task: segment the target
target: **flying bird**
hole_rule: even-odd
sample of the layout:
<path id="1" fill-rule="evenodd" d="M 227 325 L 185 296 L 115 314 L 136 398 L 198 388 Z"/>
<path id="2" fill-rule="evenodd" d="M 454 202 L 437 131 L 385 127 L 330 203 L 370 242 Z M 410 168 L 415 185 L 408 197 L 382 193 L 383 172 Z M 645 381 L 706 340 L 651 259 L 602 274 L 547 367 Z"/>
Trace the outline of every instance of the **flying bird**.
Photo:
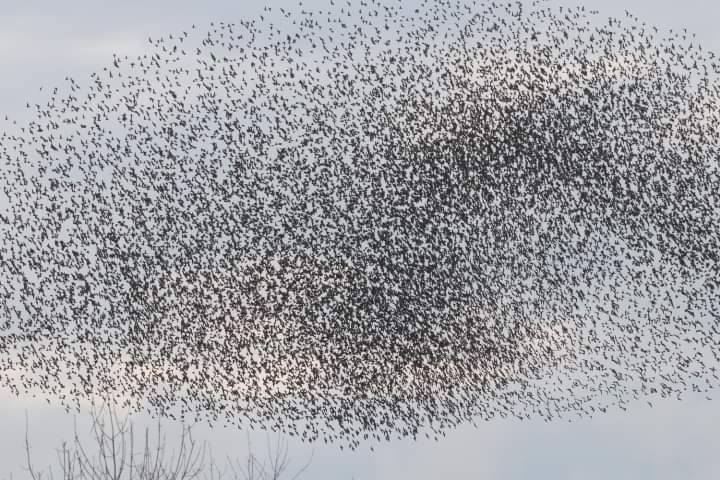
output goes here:
<path id="1" fill-rule="evenodd" d="M 717 387 L 720 223 L 718 69 L 713 56 L 675 33 L 660 39 L 658 29 L 638 31 L 637 18 L 597 20 L 598 12 L 509 3 L 426 0 L 411 14 L 379 0 L 368 0 L 350 14 L 337 5 L 324 12 L 264 11 L 260 18 L 193 26 L 179 35 L 149 38 L 151 52 L 96 72 L 85 86 L 69 79 L 16 135 L 4 134 L 0 146 L 2 191 L 9 197 L 0 228 L 0 358 L 5 369 L 25 372 L 2 380 L 15 393 L 71 387 L 62 404 L 94 395 L 128 398 L 137 410 L 148 404 L 159 415 L 205 418 L 273 428 L 309 441 L 321 439 L 356 448 L 362 440 L 441 435 L 463 422 L 510 416 L 551 420 L 572 415 L 591 416 L 630 400 Z"/>

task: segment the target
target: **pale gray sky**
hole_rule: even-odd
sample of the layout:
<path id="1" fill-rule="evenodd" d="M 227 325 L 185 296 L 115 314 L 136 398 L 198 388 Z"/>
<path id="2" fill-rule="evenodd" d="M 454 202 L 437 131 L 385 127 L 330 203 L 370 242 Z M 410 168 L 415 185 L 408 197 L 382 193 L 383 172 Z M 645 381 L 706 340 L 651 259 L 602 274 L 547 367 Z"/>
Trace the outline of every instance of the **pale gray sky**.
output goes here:
<path id="1" fill-rule="evenodd" d="M 312 446 L 291 442 L 290 450 L 295 466 L 300 466 L 314 448 L 314 459 L 303 479 L 439 479 L 609 479 L 709 479 L 720 475 L 720 462 L 717 458 L 717 433 L 720 429 L 720 397 L 709 402 L 704 395 L 687 395 L 684 400 L 655 400 L 653 409 L 643 401 L 632 403 L 627 412 L 615 411 L 590 419 L 546 423 L 541 420 L 521 422 L 515 419 L 498 419 L 481 424 L 479 429 L 467 425 L 451 432 L 442 441 L 393 441 L 371 451 L 346 452 L 325 444 Z M 297 3 L 277 0 L 262 2 L 164 0 L 111 2 L 92 0 L 37 0 L 33 2 L 4 0 L 0 4 L 0 117 L 25 118 L 25 102 L 47 98 L 38 89 L 62 85 L 66 75 L 81 81 L 110 62 L 113 54 L 135 56 L 150 49 L 146 38 L 181 31 L 196 23 L 200 29 L 212 21 L 234 21 L 260 12 L 265 4 L 275 7 L 293 6 Z M 55 450 L 63 440 L 72 441 L 73 416 L 38 399 L 16 397 L 0 388 L 0 478 L 28 478 L 24 470 L 25 409 L 29 412 L 31 445 L 36 467 L 55 465 Z M 708 0 L 588 0 L 581 3 L 604 14 L 623 18 L 625 9 L 658 28 L 689 28 L 706 47 L 720 53 L 720 35 L 715 24 L 720 15 L 720 2 Z M 203 425 L 196 426 L 197 439 L 210 441 L 221 465 L 232 445 L 244 456 L 245 432 L 213 431 Z M 171 420 L 165 420 L 169 451 L 175 446 L 173 433 L 180 430 Z M 78 418 L 79 434 L 89 442 L 87 415 Z M 155 424 L 150 418 L 136 416 L 136 428 Z M 325 1 L 303 1 L 305 8 L 324 7 Z M 263 434 L 252 434 L 254 444 L 263 445 Z M 578 3 L 552 1 L 556 4 L 573 6 Z"/>

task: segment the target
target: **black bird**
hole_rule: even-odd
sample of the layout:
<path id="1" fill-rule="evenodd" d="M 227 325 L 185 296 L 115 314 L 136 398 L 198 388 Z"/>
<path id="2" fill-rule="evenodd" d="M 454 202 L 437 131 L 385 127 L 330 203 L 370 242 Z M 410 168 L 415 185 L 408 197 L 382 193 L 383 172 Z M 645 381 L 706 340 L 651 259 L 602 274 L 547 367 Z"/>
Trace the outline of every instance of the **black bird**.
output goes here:
<path id="1" fill-rule="evenodd" d="M 259 19 L 216 24 L 149 41 L 152 52 L 97 72 L 85 87 L 68 78 L 70 92 L 54 95 L 16 135 L 2 134 L 0 186 L 9 201 L 0 203 L 0 315 L 8 333 L 0 334 L 0 360 L 26 373 L 7 376 L 10 390 L 57 392 L 66 408 L 80 396 L 125 396 L 163 416 L 188 414 L 273 427 L 309 441 L 321 439 L 356 448 L 364 438 L 445 434 L 450 427 L 479 418 L 590 416 L 635 399 L 718 386 L 720 211 L 717 140 L 718 82 L 715 57 L 673 34 L 651 46 L 638 34 L 636 17 L 588 28 L 593 12 L 495 3 L 425 0 L 411 16 L 378 0 L 348 10 L 281 12 L 294 26 L 275 28 L 269 7 Z"/>

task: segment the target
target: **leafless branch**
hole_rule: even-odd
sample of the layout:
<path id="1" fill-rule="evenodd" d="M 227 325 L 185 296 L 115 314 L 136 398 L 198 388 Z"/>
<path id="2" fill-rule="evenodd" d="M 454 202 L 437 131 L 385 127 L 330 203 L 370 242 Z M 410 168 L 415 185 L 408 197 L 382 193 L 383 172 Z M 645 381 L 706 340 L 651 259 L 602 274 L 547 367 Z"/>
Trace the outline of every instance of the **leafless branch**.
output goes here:
<path id="1" fill-rule="evenodd" d="M 98 448 L 96 456 L 92 459 L 80 441 L 77 431 L 77 418 L 74 416 L 74 450 L 70 449 L 64 440 L 60 449 L 56 449 L 57 458 L 62 474 L 62 480 L 154 480 L 195 480 L 205 468 L 206 441 L 199 450 L 192 434 L 192 426 L 183 425 L 177 458 L 173 455 L 169 461 L 165 461 L 165 435 L 161 431 L 161 424 L 159 418 L 157 425 L 157 441 L 154 454 L 151 450 L 149 439 L 149 428 L 145 427 L 145 443 L 141 461 L 137 464 L 135 448 L 133 424 L 128 422 L 128 415 L 121 421 L 112 405 L 106 401 L 98 409 L 93 401 L 91 411 L 92 420 L 91 429 Z M 253 453 L 248 433 L 248 454 L 245 469 L 236 469 L 228 456 L 228 463 L 236 480 L 242 477 L 247 480 L 279 480 L 290 465 L 287 442 L 278 438 L 273 448 L 268 434 L 267 443 L 267 460 L 261 462 Z M 26 409 L 26 447 L 27 469 L 32 480 L 43 480 L 43 475 L 32 467 L 29 439 L 27 413 Z M 209 480 L 215 480 L 215 473 L 219 471 L 211 455 Z M 308 461 L 290 480 L 296 480 L 308 467 L 313 457 L 314 451 Z M 109 432 L 105 422 L 101 417 L 106 408 L 109 415 Z M 126 435 L 129 431 L 130 446 L 128 454 Z M 227 472 L 227 467 L 218 475 L 218 480 Z M 49 469 L 50 480 L 53 474 Z"/>

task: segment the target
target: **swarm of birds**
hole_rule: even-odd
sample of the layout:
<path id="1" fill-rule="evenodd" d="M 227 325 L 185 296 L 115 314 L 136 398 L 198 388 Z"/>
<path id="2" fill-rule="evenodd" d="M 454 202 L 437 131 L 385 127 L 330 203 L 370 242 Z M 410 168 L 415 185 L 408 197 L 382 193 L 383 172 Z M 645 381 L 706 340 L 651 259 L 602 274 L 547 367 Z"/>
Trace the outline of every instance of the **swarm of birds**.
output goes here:
<path id="1" fill-rule="evenodd" d="M 46 104 L 28 105 L 33 119 L 0 137 L 4 207 L 0 211 L 0 363 L 2 384 L 18 395 L 38 388 L 79 409 L 78 399 L 101 393 L 160 415 L 248 425 L 356 448 L 363 440 L 441 434 L 461 423 L 507 416 L 553 419 L 595 415 L 635 400 L 711 391 L 718 383 L 720 333 L 719 68 L 716 58 L 685 31 L 664 34 L 634 17 L 602 19 L 596 11 L 510 3 L 428 0 L 414 6 L 371 0 L 312 11 L 265 8 L 259 18 L 150 39 L 149 53 L 135 58 L 116 56 L 84 86 L 72 79 L 52 92 Z"/>

